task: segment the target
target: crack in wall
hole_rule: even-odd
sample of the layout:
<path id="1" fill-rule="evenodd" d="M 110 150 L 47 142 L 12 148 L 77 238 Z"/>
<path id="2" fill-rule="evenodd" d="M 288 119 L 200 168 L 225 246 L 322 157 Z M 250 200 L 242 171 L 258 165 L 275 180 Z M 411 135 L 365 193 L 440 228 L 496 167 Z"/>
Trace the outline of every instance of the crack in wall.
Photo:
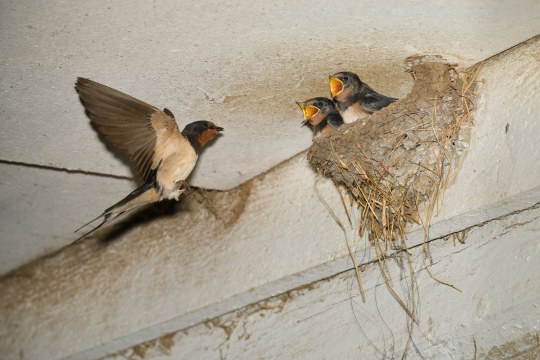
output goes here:
<path id="1" fill-rule="evenodd" d="M 79 169 L 74 169 L 49 165 L 36 164 L 19 161 L 0 159 L 0 164 L 45 170 L 67 173 L 68 174 L 79 174 L 104 178 L 110 178 L 115 179 L 136 181 L 136 176 L 127 176 L 104 173 Z M 217 189 L 203 188 L 192 186 L 191 187 L 195 189 L 204 189 L 224 193 L 236 190 L 241 188 L 247 184 L 258 178 L 262 178 L 274 170 L 283 166 L 296 158 L 297 156 L 306 155 L 308 149 L 305 149 L 276 164 L 257 174 L 238 185 L 228 190 L 221 190 Z"/>
<path id="2" fill-rule="evenodd" d="M 71 174 L 78 174 L 94 176 L 99 177 L 110 178 L 124 180 L 134 180 L 135 178 L 133 177 L 103 173 L 90 171 L 79 169 L 73 169 L 49 165 L 45 165 L 29 163 L 24 162 L 7 160 L 1 159 L 0 164 L 30 168 L 60 172 Z"/>

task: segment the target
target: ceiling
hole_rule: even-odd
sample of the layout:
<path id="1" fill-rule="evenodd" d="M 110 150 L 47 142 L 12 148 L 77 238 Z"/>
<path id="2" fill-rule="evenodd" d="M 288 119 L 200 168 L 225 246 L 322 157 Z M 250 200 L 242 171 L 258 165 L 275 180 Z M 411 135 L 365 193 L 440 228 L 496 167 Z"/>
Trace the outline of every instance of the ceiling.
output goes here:
<path id="1" fill-rule="evenodd" d="M 118 89 L 156 106 L 170 108 L 182 127 L 192 120 L 209 119 L 225 128 L 225 134 L 204 152 L 191 180 L 192 185 L 227 191 L 307 148 L 311 142 L 311 132 L 300 126 L 301 113 L 293 101 L 328 94 L 327 75 L 343 70 L 356 71 L 363 80 L 382 93 L 396 97 L 405 96 L 411 84 L 404 61 L 409 56 L 435 54 L 463 66 L 469 66 L 540 33 L 540 3 L 534 0 L 509 2 L 491 1 L 345 1 L 339 6 L 323 1 L 200 1 L 196 2 L 162 1 L 63 1 L 5 0 L 0 3 L 0 117 L 2 124 L 0 136 L 0 274 L 74 241 L 73 230 L 121 198 L 134 186 L 132 173 L 124 158 L 109 150 L 90 126 L 74 89 L 76 76 L 87 77 Z"/>

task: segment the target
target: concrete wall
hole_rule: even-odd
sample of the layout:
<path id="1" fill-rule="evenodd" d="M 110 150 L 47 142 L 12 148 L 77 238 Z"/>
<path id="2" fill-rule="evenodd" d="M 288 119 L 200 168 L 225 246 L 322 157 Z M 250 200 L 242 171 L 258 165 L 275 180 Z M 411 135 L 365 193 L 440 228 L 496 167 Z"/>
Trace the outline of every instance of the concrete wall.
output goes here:
<path id="1" fill-rule="evenodd" d="M 118 360 L 131 356 L 144 354 L 146 359 L 306 359 L 364 359 L 401 358 L 410 335 L 412 340 L 408 347 L 408 359 L 507 359 L 525 351 L 539 348 L 538 331 L 540 324 L 540 290 L 540 208 L 537 206 L 469 229 L 463 245 L 451 238 L 435 240 L 429 247 L 435 263 L 430 268 L 433 275 L 460 287 L 461 293 L 437 282 L 425 271 L 425 257 L 420 246 L 410 251 L 417 274 L 415 281 L 417 325 L 411 331 L 404 312 L 387 290 L 378 265 L 372 264 L 366 266 L 362 274 L 365 280 L 367 300 L 364 304 L 359 295 L 354 271 L 348 271 L 305 287 L 240 309 L 207 322 L 136 347 L 107 358 Z M 403 295 L 411 295 L 411 285 L 404 256 L 388 262 L 392 274 L 394 288 Z"/>
<path id="2" fill-rule="evenodd" d="M 28 266 L 2 279 L 0 295 L 0 350 L 9 359 L 69 358 L 74 359 L 98 358 L 194 325 L 185 335 L 171 335 L 177 345 L 169 346 L 177 358 L 193 358 L 194 354 L 209 354 L 207 358 L 238 358 L 297 356 L 328 357 L 376 353 L 358 331 L 376 335 L 369 338 L 378 348 L 398 354 L 403 346 L 405 315 L 379 285 L 381 275 L 369 265 L 363 275 L 368 292 L 367 304 L 359 306 L 351 273 L 339 274 L 351 268 L 341 231 L 321 203 L 314 189 L 315 177 L 302 154 L 233 191 L 210 194 L 187 202 L 185 210 L 166 216 L 150 216 L 153 220 L 129 229 L 114 242 L 107 245 L 91 239 Z M 540 152 L 533 144 L 538 143 L 539 65 L 539 41 L 538 37 L 488 61 L 479 76 L 484 80 L 478 91 L 482 96 L 476 116 L 477 127 L 460 171 L 445 194 L 445 205 L 430 231 L 433 239 L 517 212 L 471 232 L 464 246 L 440 239 L 432 244 L 435 274 L 463 289 L 463 294 L 427 278 L 424 271 L 418 280 L 420 324 L 414 339 L 421 353 L 436 357 L 470 355 L 473 334 L 480 352 L 523 336 L 538 327 L 536 304 L 538 300 L 538 211 L 530 208 L 540 202 Z M 244 326 L 232 326 L 234 318 L 221 315 L 266 300 L 246 326 L 246 335 L 241 336 Z M 319 183 L 323 195 L 341 219 L 345 217 L 334 185 L 324 180 Z M 349 231 L 360 262 L 367 263 L 375 257 L 364 239 L 353 238 L 354 228 Z M 296 299 L 268 298 L 329 277 L 333 277 L 296 293 Z M 422 242 L 422 230 L 411 228 L 409 244 L 412 248 Z M 353 295 L 353 308 L 370 321 L 354 323 L 349 294 Z M 387 329 L 375 310 L 382 307 Z M 415 249 L 416 266 L 421 267 L 421 259 Z M 232 330 L 228 342 L 222 337 Z"/>

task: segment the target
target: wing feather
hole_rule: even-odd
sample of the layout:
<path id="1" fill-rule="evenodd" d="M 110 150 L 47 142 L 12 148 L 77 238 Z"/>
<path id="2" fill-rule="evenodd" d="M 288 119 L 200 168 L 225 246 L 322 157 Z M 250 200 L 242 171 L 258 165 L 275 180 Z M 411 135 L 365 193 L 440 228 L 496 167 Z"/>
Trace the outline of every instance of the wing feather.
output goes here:
<path id="1" fill-rule="evenodd" d="M 127 153 L 134 169 L 140 177 L 146 181 L 159 162 L 154 156 L 157 142 L 174 134 L 179 134 L 178 126 L 170 110 L 164 111 L 126 94 L 88 79 L 78 78 L 76 84 L 76 89 L 86 110 L 88 115 L 98 132 L 116 148 Z"/>
<path id="2" fill-rule="evenodd" d="M 362 105 L 368 112 L 372 113 L 378 111 L 387 106 L 398 100 L 396 98 L 388 97 L 380 94 L 369 88 L 370 91 L 363 97 Z"/>

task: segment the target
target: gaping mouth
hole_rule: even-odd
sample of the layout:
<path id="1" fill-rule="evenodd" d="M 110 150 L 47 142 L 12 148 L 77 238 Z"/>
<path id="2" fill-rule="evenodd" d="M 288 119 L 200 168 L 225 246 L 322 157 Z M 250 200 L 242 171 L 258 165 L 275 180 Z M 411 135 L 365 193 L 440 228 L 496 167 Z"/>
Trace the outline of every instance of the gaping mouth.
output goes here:
<path id="1" fill-rule="evenodd" d="M 308 105 L 303 104 L 305 103 L 297 102 L 298 106 L 302 109 L 304 118 L 304 121 L 301 123 L 303 124 L 314 116 L 319 113 L 320 109 L 314 106 Z"/>
<path id="2" fill-rule="evenodd" d="M 336 77 L 330 76 L 329 79 L 332 97 L 334 97 L 340 94 L 343 90 L 344 86 L 342 81 Z"/>

